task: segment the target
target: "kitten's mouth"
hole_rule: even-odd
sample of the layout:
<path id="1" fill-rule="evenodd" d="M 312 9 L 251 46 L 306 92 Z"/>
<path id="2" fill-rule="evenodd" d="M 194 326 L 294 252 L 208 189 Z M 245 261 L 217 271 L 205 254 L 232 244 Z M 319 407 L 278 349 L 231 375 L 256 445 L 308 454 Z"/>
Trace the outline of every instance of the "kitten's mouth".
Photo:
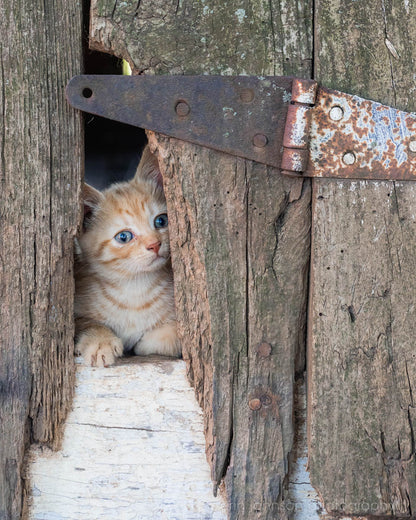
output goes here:
<path id="1" fill-rule="evenodd" d="M 151 265 L 158 261 L 166 261 L 166 258 L 158 254 L 156 254 L 154 258 L 151 260 L 150 265 Z"/>

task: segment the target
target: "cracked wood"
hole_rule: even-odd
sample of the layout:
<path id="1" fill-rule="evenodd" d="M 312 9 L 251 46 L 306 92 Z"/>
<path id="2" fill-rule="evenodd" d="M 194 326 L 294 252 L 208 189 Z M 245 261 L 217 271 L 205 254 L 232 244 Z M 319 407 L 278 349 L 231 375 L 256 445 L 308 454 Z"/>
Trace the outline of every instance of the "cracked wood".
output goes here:
<path id="1" fill-rule="evenodd" d="M 150 143 L 159 156 L 167 193 L 179 328 L 189 375 L 203 409 L 208 458 L 215 484 L 225 480 L 230 518 L 270 520 L 287 513 L 282 505 L 283 491 L 293 439 L 293 400 L 295 365 L 302 372 L 304 364 L 305 315 L 310 232 L 310 180 L 282 178 L 277 170 L 193 145 L 153 135 Z M 311 1 L 288 4 L 277 0 L 261 4 L 233 1 L 171 3 L 166 1 L 121 2 L 93 0 L 91 14 L 91 47 L 127 58 L 135 72 L 202 74 L 290 74 L 311 77 Z M 256 349 L 263 341 L 271 344 L 271 355 L 262 357 Z M 249 409 L 250 400 L 262 403 L 259 410 Z"/>
<path id="2" fill-rule="evenodd" d="M 320 181 L 313 182 L 313 232 L 309 350 L 309 446 L 311 480 L 322 496 L 327 509 L 340 514 L 414 517 L 416 509 L 415 408 L 413 397 L 416 379 L 416 355 L 414 351 L 415 309 L 416 184 L 403 182 Z M 316 79 L 330 86 L 409 111 L 416 109 L 412 94 L 416 88 L 413 66 L 416 55 L 415 13 L 406 1 L 375 1 L 348 3 L 319 0 L 316 4 Z"/>
<path id="3" fill-rule="evenodd" d="M 70 405 L 73 382 L 73 342 L 72 299 L 73 291 L 72 250 L 79 212 L 78 197 L 81 172 L 81 116 L 67 105 L 64 94 L 65 85 L 71 76 L 81 71 L 81 10 L 79 2 L 57 0 L 53 2 L 0 0 L 0 30 L 3 37 L 0 46 L 1 77 L 0 108 L 1 119 L 0 138 L 1 161 L 0 170 L 0 217 L 1 221 L 0 260 L 1 299 L 0 328 L 0 518 L 7 520 L 20 519 L 24 494 L 22 472 L 24 449 L 29 440 L 40 443 L 55 444 L 59 441 L 59 429 Z"/>

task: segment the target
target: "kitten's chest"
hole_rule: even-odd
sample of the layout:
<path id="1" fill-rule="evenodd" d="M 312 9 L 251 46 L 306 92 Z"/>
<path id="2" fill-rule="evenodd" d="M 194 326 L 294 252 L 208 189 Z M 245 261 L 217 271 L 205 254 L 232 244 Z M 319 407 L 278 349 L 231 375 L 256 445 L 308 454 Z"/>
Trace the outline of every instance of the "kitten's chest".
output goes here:
<path id="1" fill-rule="evenodd" d="M 140 339 L 145 331 L 153 328 L 159 323 L 172 319 L 173 299 L 173 286 L 169 279 L 156 279 L 146 284 L 129 283 L 122 287 L 111 284 L 100 283 L 101 303 L 102 321 L 114 331 L 120 337 L 127 348 L 134 346 Z"/>

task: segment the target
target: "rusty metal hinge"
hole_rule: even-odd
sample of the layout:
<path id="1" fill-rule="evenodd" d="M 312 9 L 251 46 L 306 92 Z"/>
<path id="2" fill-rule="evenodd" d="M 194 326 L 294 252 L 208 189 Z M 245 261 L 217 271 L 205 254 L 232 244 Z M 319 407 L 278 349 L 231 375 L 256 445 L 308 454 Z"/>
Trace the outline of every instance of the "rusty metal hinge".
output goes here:
<path id="1" fill-rule="evenodd" d="M 335 177 L 340 178 L 416 180 L 416 114 L 408 113 L 371 101 L 319 86 L 315 81 L 288 77 L 220 76 L 127 76 L 85 75 L 72 78 L 67 87 L 67 99 L 75 107 L 88 112 L 174 137 L 279 168 L 286 174 L 313 177 Z"/>

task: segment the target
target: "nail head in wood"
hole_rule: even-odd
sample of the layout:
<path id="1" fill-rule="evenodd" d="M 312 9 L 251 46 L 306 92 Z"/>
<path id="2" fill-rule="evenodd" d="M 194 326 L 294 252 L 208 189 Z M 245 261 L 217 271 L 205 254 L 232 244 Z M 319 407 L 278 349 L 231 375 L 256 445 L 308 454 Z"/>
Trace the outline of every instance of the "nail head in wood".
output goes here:
<path id="1" fill-rule="evenodd" d="M 257 348 L 257 353 L 259 356 L 264 358 L 270 356 L 272 350 L 272 346 L 269 343 L 265 342 L 260 343 Z"/>
<path id="2" fill-rule="evenodd" d="M 249 404 L 249 408 L 254 411 L 258 411 L 262 406 L 261 400 L 258 398 L 253 398 L 252 400 L 251 398 L 248 404 Z"/>

